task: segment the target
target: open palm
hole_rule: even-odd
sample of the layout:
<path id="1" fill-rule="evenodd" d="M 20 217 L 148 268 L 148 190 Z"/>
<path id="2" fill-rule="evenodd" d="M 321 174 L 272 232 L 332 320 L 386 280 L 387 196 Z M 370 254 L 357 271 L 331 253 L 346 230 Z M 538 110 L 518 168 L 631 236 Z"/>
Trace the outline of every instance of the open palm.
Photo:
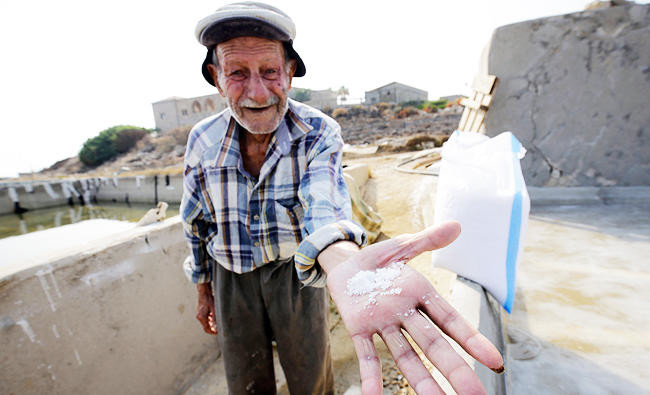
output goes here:
<path id="1" fill-rule="evenodd" d="M 426 278 L 405 263 L 422 252 L 444 247 L 455 239 L 460 232 L 460 227 L 455 221 L 436 228 L 428 228 L 416 234 L 404 235 L 364 248 L 328 272 L 328 287 L 354 344 L 359 361 L 363 394 L 380 394 L 382 390 L 382 379 L 380 361 L 372 339 L 373 333 L 381 336 L 399 367 L 414 390 L 419 394 L 444 393 L 426 368 L 402 331 L 407 332 L 423 351 L 427 357 L 448 380 L 458 394 L 486 392 L 470 367 L 437 330 L 436 326 L 453 339 L 471 355 L 486 366 L 497 371 L 503 368 L 503 360 L 497 349 L 475 329 L 469 326 L 459 313 L 442 298 Z"/>

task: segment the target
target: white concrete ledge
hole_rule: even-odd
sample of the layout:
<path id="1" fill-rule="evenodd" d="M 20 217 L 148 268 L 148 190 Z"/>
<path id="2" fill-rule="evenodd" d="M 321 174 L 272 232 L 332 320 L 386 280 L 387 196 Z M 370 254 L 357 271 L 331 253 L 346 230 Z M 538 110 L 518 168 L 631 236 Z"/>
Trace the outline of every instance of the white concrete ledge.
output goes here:
<path id="1" fill-rule="evenodd" d="M 203 333 L 195 319 L 196 288 L 184 278 L 181 264 L 189 251 L 183 237 L 179 216 L 159 224 L 132 229 L 85 246 L 74 254 L 18 270 L 0 279 L 0 348 L 5 358 L 0 358 L 0 393 L 103 394 L 180 393 L 199 375 L 207 364 L 220 356 L 216 338 Z"/>
<path id="2" fill-rule="evenodd" d="M 532 206 L 559 205 L 576 205 L 599 204 L 646 203 L 650 203 L 650 186 L 632 186 L 630 187 L 527 187 L 530 197 Z"/>

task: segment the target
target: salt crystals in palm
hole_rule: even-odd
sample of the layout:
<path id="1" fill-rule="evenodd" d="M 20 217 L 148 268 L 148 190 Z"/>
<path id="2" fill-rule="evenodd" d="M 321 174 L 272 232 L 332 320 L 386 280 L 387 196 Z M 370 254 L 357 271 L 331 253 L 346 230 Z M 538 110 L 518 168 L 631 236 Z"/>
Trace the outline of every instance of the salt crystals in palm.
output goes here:
<path id="1" fill-rule="evenodd" d="M 350 296 L 356 296 L 369 295 L 366 305 L 376 303 L 376 295 L 395 295 L 401 293 L 401 288 L 397 287 L 393 288 L 393 280 L 397 278 L 405 265 L 401 262 L 396 262 L 389 266 L 372 271 L 361 271 L 356 274 L 347 281 L 347 287 L 346 294 Z"/>

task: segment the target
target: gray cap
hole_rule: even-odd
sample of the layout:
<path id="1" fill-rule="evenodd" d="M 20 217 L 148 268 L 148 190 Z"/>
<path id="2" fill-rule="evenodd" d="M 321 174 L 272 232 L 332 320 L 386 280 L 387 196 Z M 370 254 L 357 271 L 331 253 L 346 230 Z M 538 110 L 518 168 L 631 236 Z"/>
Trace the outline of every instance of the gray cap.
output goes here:
<path id="1" fill-rule="evenodd" d="M 297 66 L 294 76 L 300 77 L 305 75 L 306 69 L 302 60 L 292 46 L 296 33 L 295 24 L 287 14 L 275 7 L 260 2 L 240 2 L 223 6 L 212 14 L 200 20 L 195 28 L 195 35 L 198 41 L 208 49 L 205 59 L 202 65 L 202 72 L 205 79 L 211 84 L 215 84 L 206 66 L 212 63 L 212 52 L 217 44 L 237 37 L 248 36 L 258 37 L 281 41 L 290 58 L 296 60 Z"/>

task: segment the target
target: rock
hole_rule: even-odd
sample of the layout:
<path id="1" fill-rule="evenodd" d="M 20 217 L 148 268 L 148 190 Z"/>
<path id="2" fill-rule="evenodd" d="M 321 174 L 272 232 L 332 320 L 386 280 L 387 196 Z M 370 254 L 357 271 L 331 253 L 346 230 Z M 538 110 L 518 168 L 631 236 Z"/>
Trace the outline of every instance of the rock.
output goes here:
<path id="1" fill-rule="evenodd" d="M 174 147 L 174 151 L 173 151 L 175 156 L 178 157 L 184 156 L 185 152 L 185 146 L 181 145 L 177 145 Z"/>

